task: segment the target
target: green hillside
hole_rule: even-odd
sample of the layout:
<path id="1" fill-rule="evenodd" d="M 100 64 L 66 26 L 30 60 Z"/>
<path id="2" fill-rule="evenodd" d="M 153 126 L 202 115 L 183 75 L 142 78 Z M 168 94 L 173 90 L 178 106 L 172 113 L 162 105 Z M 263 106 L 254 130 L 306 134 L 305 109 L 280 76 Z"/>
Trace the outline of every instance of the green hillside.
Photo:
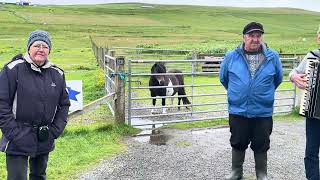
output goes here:
<path id="1" fill-rule="evenodd" d="M 251 8 L 204 7 L 198 6 L 173 6 L 155 5 L 151 8 L 145 8 L 140 4 L 110 4 L 108 5 L 74 6 L 30 6 L 0 5 L 0 68 L 18 53 L 24 53 L 28 36 L 30 32 L 36 29 L 43 29 L 48 31 L 52 34 L 53 48 L 50 60 L 64 69 L 67 79 L 84 80 L 84 102 L 88 103 L 103 95 L 104 81 L 104 74 L 98 67 L 91 49 L 90 36 L 99 44 L 103 46 L 151 47 L 196 50 L 200 52 L 213 52 L 217 50 L 225 50 L 234 48 L 241 42 L 243 26 L 251 21 L 258 21 L 263 23 L 265 27 L 265 39 L 269 46 L 284 53 L 304 53 L 316 47 L 315 38 L 315 32 L 320 20 L 320 13 L 295 9 Z M 105 105 L 96 110 L 70 121 L 66 131 L 56 144 L 56 149 L 50 156 L 48 171 L 48 179 L 73 179 L 88 168 L 108 157 L 113 156 L 126 148 L 121 142 L 121 137 L 137 132 L 127 126 L 122 127 L 114 126 L 111 113 Z M 5 154 L 0 152 L 0 179 L 4 179 L 6 175 L 5 162 Z M 283 83 L 280 88 L 287 89 L 292 87 L 292 83 Z M 197 83 L 202 83 L 209 80 L 205 77 L 198 79 Z M 147 86 L 147 78 L 141 78 L 143 86 Z M 202 88 L 200 94 L 207 93 L 210 88 Z M 203 103 L 209 100 L 200 97 L 198 103 Z M 214 84 L 218 84 L 218 78 L 212 76 Z M 191 78 L 186 76 L 186 82 L 190 82 Z M 139 92 L 148 93 L 148 90 Z M 219 91 L 223 91 L 222 86 Z"/>
<path id="2" fill-rule="evenodd" d="M 284 53 L 304 53 L 316 47 L 315 40 L 315 31 L 320 21 L 320 13 L 295 9 L 275 8 L 240 8 L 218 7 L 186 6 L 173 6 L 155 5 L 151 8 L 145 8 L 140 4 L 109 4 L 107 5 L 73 6 L 30 6 L 0 5 L 0 62 L 1 66 L 17 53 L 25 51 L 26 42 L 29 32 L 38 28 L 47 30 L 52 34 L 53 42 L 52 61 L 63 68 L 66 72 L 67 79 L 82 79 L 84 83 L 84 92 L 85 104 L 103 95 L 102 94 L 103 83 L 98 76 L 98 71 L 92 51 L 89 36 L 93 36 L 95 41 L 101 45 L 108 46 L 153 47 L 183 49 L 193 49 L 203 52 L 212 52 L 218 49 L 230 49 L 238 45 L 241 41 L 241 34 L 243 26 L 250 21 L 258 21 L 264 24 L 266 33 L 265 39 L 269 46 Z"/>

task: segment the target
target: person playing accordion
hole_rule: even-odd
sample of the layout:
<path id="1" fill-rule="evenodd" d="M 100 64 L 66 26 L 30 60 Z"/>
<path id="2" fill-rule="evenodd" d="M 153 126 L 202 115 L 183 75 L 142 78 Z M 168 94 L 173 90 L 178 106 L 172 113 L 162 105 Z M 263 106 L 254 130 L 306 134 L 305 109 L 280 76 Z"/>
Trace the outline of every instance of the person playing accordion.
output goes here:
<path id="1" fill-rule="evenodd" d="M 304 160 L 306 177 L 309 180 L 320 180 L 319 171 L 319 159 L 320 137 L 320 121 L 319 116 L 315 117 L 310 116 L 306 114 L 306 141 L 305 156 Z M 292 82 L 295 83 L 298 88 L 304 90 L 307 88 L 307 90 L 310 90 L 310 86 L 308 86 L 309 76 L 307 72 L 310 62 L 319 62 L 320 58 L 320 48 L 313 50 L 307 53 L 303 60 L 299 64 L 299 65 L 290 72 L 289 77 Z M 320 47 L 320 25 L 316 34 L 316 39 L 319 46 Z M 319 112 L 320 109 L 316 109 L 315 112 Z M 314 98 L 309 98 L 309 99 L 314 101 Z M 305 106 L 305 104 L 301 104 L 301 106 Z M 301 110 L 305 107 L 300 107 Z M 318 108 L 317 105 L 313 107 Z M 304 114 L 304 112 L 301 113 Z"/>

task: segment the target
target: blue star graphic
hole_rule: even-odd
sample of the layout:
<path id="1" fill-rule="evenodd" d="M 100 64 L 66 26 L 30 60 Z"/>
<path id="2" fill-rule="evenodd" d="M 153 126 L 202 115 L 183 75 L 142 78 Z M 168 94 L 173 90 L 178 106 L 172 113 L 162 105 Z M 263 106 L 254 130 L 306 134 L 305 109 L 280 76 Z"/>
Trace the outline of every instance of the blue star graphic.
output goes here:
<path id="1" fill-rule="evenodd" d="M 69 96 L 70 101 L 71 100 L 78 101 L 76 97 L 76 95 L 80 94 L 80 92 L 76 91 L 71 89 L 71 87 L 67 87 Z"/>

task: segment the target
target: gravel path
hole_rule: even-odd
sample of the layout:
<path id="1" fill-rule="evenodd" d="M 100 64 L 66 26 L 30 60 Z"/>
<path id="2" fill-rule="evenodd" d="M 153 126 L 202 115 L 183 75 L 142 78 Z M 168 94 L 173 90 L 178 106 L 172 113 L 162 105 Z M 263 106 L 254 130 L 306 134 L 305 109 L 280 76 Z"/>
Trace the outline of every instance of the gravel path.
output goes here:
<path id="1" fill-rule="evenodd" d="M 229 128 L 212 128 L 210 129 L 193 129 L 184 131 L 167 129 L 163 130 L 167 140 L 166 145 L 154 145 L 149 143 L 150 136 L 134 137 L 130 137 L 125 140 L 129 147 L 127 151 L 112 159 L 106 160 L 89 171 L 81 175 L 79 180 L 100 180 L 104 179 L 123 180 L 173 180 L 177 179 L 190 180 L 207 180 L 205 179 L 215 180 L 222 179 L 229 171 L 231 167 L 231 148 L 229 144 L 229 136 L 230 138 Z M 304 180 L 304 166 L 303 161 L 305 141 L 305 126 L 304 121 L 288 122 L 282 121 L 280 122 L 274 122 L 274 128 L 271 137 L 271 148 L 268 153 L 268 171 L 269 179 L 280 180 Z M 248 148 L 244 165 L 244 175 L 246 180 L 254 180 L 255 178 L 253 151 Z"/>

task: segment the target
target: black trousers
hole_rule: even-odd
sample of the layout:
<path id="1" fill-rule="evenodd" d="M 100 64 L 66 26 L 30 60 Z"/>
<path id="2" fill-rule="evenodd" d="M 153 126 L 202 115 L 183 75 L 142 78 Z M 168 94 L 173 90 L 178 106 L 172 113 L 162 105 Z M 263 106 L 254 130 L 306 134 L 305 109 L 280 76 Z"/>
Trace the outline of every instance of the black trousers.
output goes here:
<path id="1" fill-rule="evenodd" d="M 20 155 L 12 155 L 6 154 L 7 177 L 7 180 L 27 180 L 28 164 L 28 162 L 30 167 L 29 180 L 45 180 L 46 178 L 46 171 L 48 159 L 48 154 L 43 154 L 33 157 L 24 156 Z"/>
<path id="2" fill-rule="evenodd" d="M 272 117 L 247 118 L 242 116 L 237 115 L 229 114 L 229 123 L 231 135 L 230 142 L 231 146 L 237 150 L 242 151 L 247 150 L 249 143 L 250 147 L 254 152 L 259 153 L 267 152 L 270 147 L 270 136 L 272 132 L 273 124 Z"/>
<path id="3" fill-rule="evenodd" d="M 305 168 L 306 178 L 309 180 L 318 180 L 320 179 L 319 166 L 319 158 L 320 138 L 320 120 L 318 119 L 310 118 L 306 118 L 306 145 L 304 162 L 305 164 Z"/>

